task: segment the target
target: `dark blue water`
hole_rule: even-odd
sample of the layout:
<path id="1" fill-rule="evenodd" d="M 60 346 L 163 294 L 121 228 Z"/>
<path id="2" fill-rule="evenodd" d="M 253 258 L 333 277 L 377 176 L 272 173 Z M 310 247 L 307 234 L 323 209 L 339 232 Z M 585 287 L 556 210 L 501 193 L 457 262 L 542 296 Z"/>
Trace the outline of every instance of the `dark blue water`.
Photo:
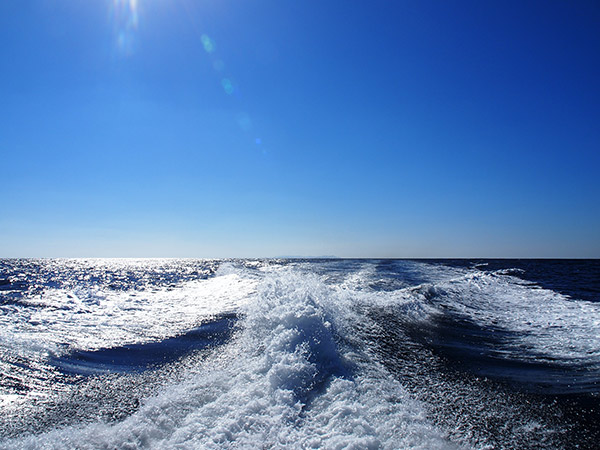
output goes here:
<path id="1" fill-rule="evenodd" d="M 82 447 L 195 448 L 254 446 L 263 441 L 275 446 L 350 446 L 452 448 L 598 448 L 600 428 L 600 260 L 52 260 L 0 259 L 0 382 L 1 406 L 0 448 L 34 448 L 42 444 L 64 449 L 84 438 Z"/>
<path id="2" fill-rule="evenodd" d="M 236 315 L 230 314 L 209 321 L 194 329 L 185 333 L 159 341 L 126 345 L 95 350 L 76 350 L 50 360 L 51 364 L 64 373 L 88 376 L 106 373 L 134 373 L 149 370 L 177 360 L 193 352 L 221 345 L 228 341 L 232 334 L 237 320 Z"/>
<path id="3" fill-rule="evenodd" d="M 422 260 L 434 264 L 442 264 L 453 267 L 476 268 L 487 271 L 509 270 L 512 275 L 531 282 L 539 286 L 559 292 L 576 300 L 584 300 L 594 302 L 600 301 L 600 260 L 596 259 L 481 259 L 477 260 L 451 259 L 438 260 L 432 259 L 430 260 Z"/>

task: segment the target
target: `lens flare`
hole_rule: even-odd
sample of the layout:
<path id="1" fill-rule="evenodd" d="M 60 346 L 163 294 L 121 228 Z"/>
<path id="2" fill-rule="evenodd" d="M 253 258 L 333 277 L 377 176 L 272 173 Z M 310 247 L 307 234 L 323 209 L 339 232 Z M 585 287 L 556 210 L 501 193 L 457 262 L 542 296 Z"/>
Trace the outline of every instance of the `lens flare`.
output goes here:
<path id="1" fill-rule="evenodd" d="M 216 48 L 215 43 L 208 35 L 204 34 L 202 34 L 201 39 L 201 41 L 205 51 L 210 54 L 214 52 Z"/>
<path id="2" fill-rule="evenodd" d="M 138 4 L 138 0 L 113 0 L 112 7 L 112 14 L 115 27 L 116 43 L 118 49 L 120 53 L 127 56 L 132 54 L 134 49 L 134 39 L 138 26 L 139 21 Z"/>
<path id="3" fill-rule="evenodd" d="M 217 40 L 212 36 L 206 33 L 195 20 L 195 15 L 191 4 L 191 0 L 183 0 L 182 3 L 188 12 L 188 16 L 194 28 L 199 39 L 199 46 L 204 50 L 206 58 L 210 64 L 225 95 L 231 98 L 231 104 L 241 106 L 242 98 L 242 92 L 229 67 L 225 62 L 222 53 L 224 48 L 217 44 Z M 254 149 L 260 148 L 263 154 L 267 153 L 261 138 L 256 138 L 252 137 L 255 131 L 255 124 L 250 114 L 246 112 L 238 110 L 235 119 L 238 127 L 246 136 Z"/>
<path id="4" fill-rule="evenodd" d="M 222 78 L 221 84 L 226 94 L 231 95 L 235 92 L 235 88 L 232 81 L 228 78 L 224 78 L 223 80 Z"/>

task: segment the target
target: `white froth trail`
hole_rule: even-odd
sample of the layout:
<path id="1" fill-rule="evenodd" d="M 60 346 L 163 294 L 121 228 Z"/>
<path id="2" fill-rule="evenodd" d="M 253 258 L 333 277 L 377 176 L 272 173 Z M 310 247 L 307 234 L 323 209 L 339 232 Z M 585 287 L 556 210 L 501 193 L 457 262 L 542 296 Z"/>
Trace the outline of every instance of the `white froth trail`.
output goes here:
<path id="1" fill-rule="evenodd" d="M 138 411 L 121 422 L 112 424 L 98 423 L 55 430 L 42 435 L 10 440 L 0 444 L 2 448 L 33 449 L 45 448 L 50 449 L 76 448 L 83 449 L 211 449 L 234 448 L 417 449 L 455 448 L 426 418 L 422 405 L 411 399 L 401 385 L 367 355 L 363 347 L 343 344 L 344 334 L 352 332 L 353 321 L 360 320 L 352 308 L 346 307 L 351 299 L 348 291 L 328 287 L 318 276 L 285 269 L 274 269 L 265 273 L 263 279 L 255 285 L 240 308 L 240 328 L 231 342 L 218 350 L 200 365 L 188 371 L 183 381 L 169 387 L 156 396 L 145 400 Z M 247 280 L 245 270 L 227 267 L 216 278 L 222 282 L 232 276 L 239 280 Z"/>
<path id="2" fill-rule="evenodd" d="M 553 363 L 574 365 L 581 364 L 593 370 L 600 371 L 600 303 L 571 299 L 557 292 L 540 287 L 511 275 L 506 271 L 490 272 L 471 271 L 465 275 L 430 285 L 421 286 L 417 290 L 429 297 L 433 297 L 432 303 L 440 314 L 445 314 L 449 311 L 467 318 L 484 329 L 500 329 L 509 332 L 510 340 L 506 341 L 503 351 L 506 357 L 523 360 L 546 361 Z"/>
<path id="3" fill-rule="evenodd" d="M 0 324 L 3 328 L 0 344 L 26 353 L 43 352 L 59 355 L 63 352 L 77 350 L 92 350 L 159 340 L 174 336 L 198 326 L 209 317 L 237 310 L 247 299 L 256 286 L 256 280 L 230 273 L 205 280 L 189 281 L 176 288 L 164 287 L 141 291 L 117 291 L 99 288 L 49 289 L 40 297 L 29 299 L 37 307 L 16 309 L 13 314 L 0 316 Z"/>

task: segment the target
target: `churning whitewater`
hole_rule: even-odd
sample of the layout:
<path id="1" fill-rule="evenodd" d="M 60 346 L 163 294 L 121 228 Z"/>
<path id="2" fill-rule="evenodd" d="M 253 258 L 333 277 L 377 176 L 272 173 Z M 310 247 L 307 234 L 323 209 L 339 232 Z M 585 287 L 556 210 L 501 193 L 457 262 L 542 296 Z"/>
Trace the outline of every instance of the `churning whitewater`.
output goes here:
<path id="1" fill-rule="evenodd" d="M 598 261 L 223 260 L 0 260 L 0 434 L 0 449 L 96 449 L 311 448 L 400 449 L 595 448 L 599 433 L 600 327 Z"/>

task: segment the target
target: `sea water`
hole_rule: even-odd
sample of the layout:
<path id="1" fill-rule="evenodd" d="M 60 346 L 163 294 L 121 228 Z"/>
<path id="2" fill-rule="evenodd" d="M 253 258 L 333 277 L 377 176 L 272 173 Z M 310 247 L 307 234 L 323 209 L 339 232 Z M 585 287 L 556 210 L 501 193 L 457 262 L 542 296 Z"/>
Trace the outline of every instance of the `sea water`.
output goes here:
<path id="1" fill-rule="evenodd" d="M 67 259 L 0 259 L 0 448 L 163 449 L 271 448 L 392 449 L 596 448 L 600 439 L 600 262 L 596 260 L 324 260 Z"/>

